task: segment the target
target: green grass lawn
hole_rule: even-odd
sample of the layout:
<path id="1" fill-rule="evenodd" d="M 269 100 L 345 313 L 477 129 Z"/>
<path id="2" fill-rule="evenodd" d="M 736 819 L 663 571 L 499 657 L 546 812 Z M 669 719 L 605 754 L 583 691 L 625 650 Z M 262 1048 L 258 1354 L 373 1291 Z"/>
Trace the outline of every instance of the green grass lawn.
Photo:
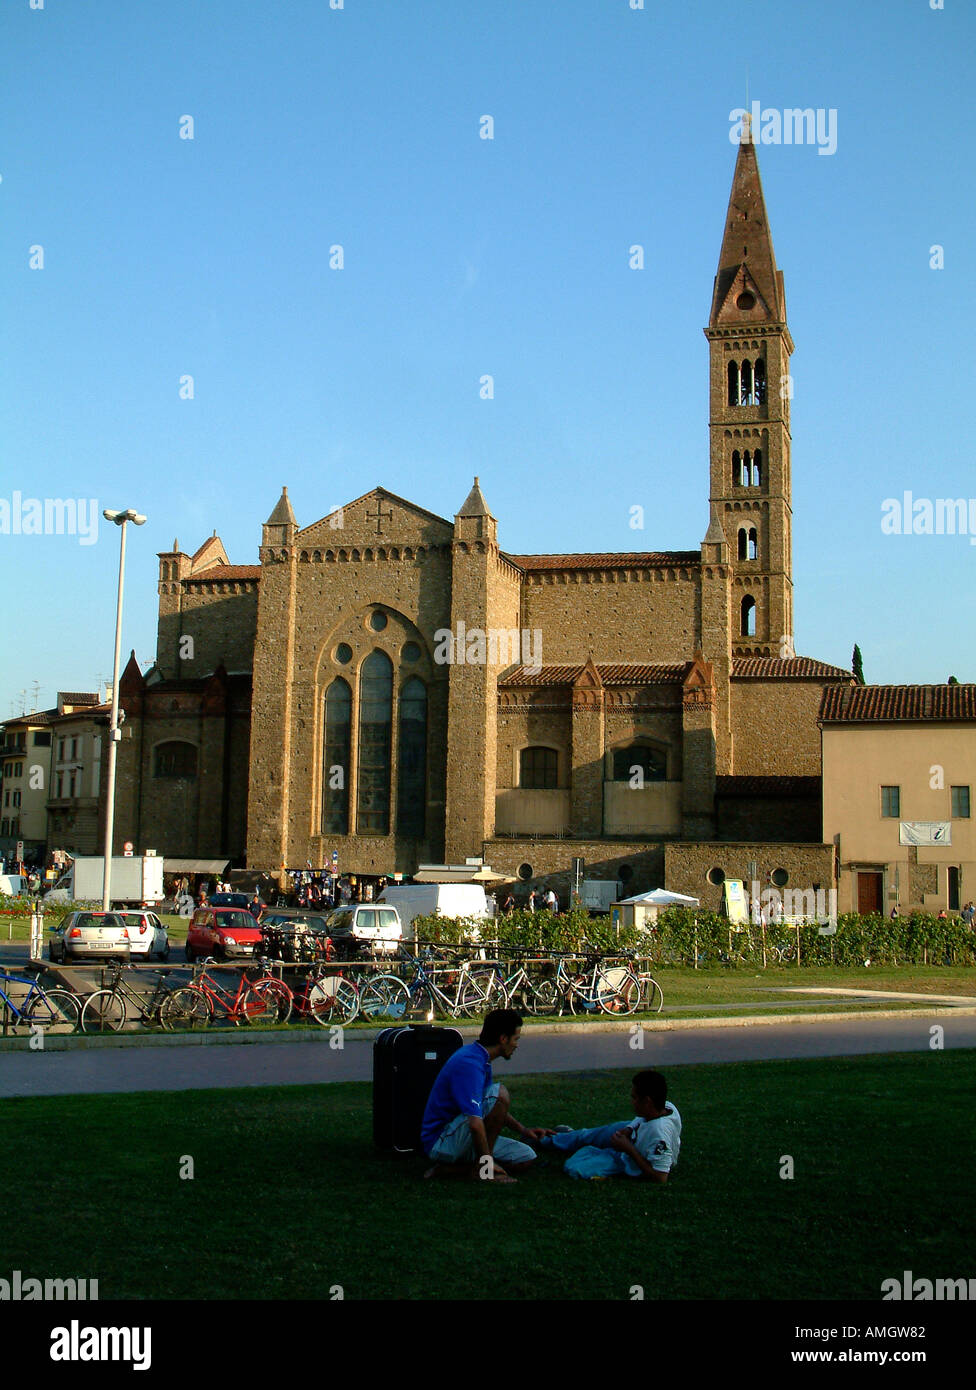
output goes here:
<path id="1" fill-rule="evenodd" d="M 558 1162 L 511 1185 L 423 1180 L 421 1158 L 395 1159 L 372 1149 L 369 1084 L 15 1100 L 3 1102 L 8 1169 L 3 1216 L 5 1268 L 37 1276 L 98 1278 L 100 1298 L 325 1298 L 340 1284 L 347 1299 L 628 1299 L 634 1284 L 649 1298 L 877 1299 L 886 1276 L 967 1277 L 971 1272 L 974 1228 L 971 1173 L 973 1051 L 954 1051 L 858 1058 L 669 1068 L 670 1092 L 685 1121 L 679 1175 L 664 1188 L 627 1178 L 586 1184 L 564 1178 Z M 591 1124 L 628 1116 L 629 1070 L 510 1078 L 515 1113 L 526 1123 Z M 193 1181 L 178 1178 L 183 1155 L 194 1160 Z M 783 1154 L 794 1159 L 794 1179 L 779 1177 Z"/>

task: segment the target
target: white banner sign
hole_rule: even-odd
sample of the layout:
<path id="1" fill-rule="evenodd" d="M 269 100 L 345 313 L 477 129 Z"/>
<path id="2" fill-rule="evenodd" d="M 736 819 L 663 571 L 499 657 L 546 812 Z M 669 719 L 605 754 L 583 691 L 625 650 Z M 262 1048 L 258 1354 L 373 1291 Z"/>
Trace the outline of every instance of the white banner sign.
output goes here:
<path id="1" fill-rule="evenodd" d="M 900 844 L 919 846 L 951 846 L 951 822 L 901 822 L 900 827 Z"/>

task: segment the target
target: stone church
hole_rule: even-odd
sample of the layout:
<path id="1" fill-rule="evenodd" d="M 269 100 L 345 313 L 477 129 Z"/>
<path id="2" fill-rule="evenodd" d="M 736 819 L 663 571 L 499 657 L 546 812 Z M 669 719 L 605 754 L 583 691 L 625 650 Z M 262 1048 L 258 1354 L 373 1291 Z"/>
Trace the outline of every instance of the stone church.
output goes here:
<path id="1" fill-rule="evenodd" d="M 377 487 L 322 519 L 300 526 L 285 488 L 262 529 L 258 565 L 232 565 L 216 533 L 192 556 L 178 547 L 160 555 L 158 643 L 155 664 L 144 678 L 133 659 L 121 684 L 128 731 L 120 763 L 119 834 L 174 856 L 228 857 L 260 869 L 328 865 L 336 851 L 341 872 L 380 874 L 479 856 L 510 878 L 566 890 L 572 858 L 584 858 L 588 877 L 618 877 L 635 890 L 663 884 L 715 902 L 723 878 L 778 871 L 805 883 L 833 878 L 833 848 L 821 844 L 819 705 L 826 686 L 852 682 L 851 672 L 794 653 L 791 557 L 790 334 L 753 144 L 739 145 L 706 335 L 709 353 L 710 523 L 698 549 L 645 553 L 523 555 L 507 552 L 478 478 L 451 520 Z"/>

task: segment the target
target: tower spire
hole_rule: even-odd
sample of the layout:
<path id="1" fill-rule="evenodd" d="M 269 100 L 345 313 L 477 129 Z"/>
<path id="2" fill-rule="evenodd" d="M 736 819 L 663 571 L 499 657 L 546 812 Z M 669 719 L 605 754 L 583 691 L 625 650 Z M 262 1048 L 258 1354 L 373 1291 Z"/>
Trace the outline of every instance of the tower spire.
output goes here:
<path id="1" fill-rule="evenodd" d="M 783 276 L 777 268 L 762 188 L 750 115 L 748 111 L 744 115 L 713 294 L 709 326 L 716 326 L 730 320 L 741 323 L 744 317 L 753 322 L 786 322 Z"/>

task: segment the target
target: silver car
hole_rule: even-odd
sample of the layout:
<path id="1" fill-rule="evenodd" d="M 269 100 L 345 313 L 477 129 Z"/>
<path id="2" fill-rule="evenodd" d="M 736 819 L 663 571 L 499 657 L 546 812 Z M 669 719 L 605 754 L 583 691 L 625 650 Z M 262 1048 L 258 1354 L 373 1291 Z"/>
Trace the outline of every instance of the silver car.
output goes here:
<path id="1" fill-rule="evenodd" d="M 68 962 L 104 958 L 130 959 L 131 951 L 130 933 L 122 913 L 87 910 L 70 912 L 57 927 L 51 929 L 49 956 L 52 961 Z"/>

